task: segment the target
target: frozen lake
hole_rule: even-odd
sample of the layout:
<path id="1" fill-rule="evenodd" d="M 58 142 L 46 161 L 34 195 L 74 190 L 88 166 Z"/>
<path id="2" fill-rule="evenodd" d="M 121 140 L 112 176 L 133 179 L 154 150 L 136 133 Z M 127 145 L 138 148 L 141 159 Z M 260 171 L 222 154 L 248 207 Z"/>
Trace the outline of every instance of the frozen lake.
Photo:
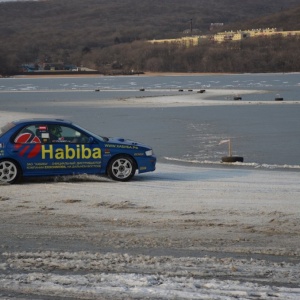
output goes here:
<path id="1" fill-rule="evenodd" d="M 221 157 L 228 154 L 227 145 L 218 145 L 221 140 L 228 139 L 232 141 L 233 155 L 244 156 L 244 166 L 263 168 L 281 168 L 300 169 L 299 153 L 300 143 L 300 108 L 299 104 L 300 84 L 300 74 L 245 74 L 243 75 L 169 76 L 155 76 L 56 78 L 12 78 L 0 79 L 0 111 L 20 112 L 44 114 L 68 118 L 97 133 L 109 136 L 121 136 L 142 141 L 153 146 L 160 161 L 167 161 L 200 164 L 220 164 Z M 232 102 L 233 96 L 242 94 L 243 100 Z M 273 101 L 278 94 L 285 99 L 281 102 Z M 149 96 L 152 100 L 151 104 L 142 102 Z M 212 100 L 204 105 L 200 99 Z M 204 88 L 206 93 L 200 94 L 196 92 Z M 136 99 L 135 103 L 130 103 L 129 98 Z M 189 98 L 194 101 L 191 106 Z M 219 101 L 217 106 L 213 100 Z M 146 91 L 139 91 L 142 87 Z M 221 93 L 212 93 L 217 90 Z"/>

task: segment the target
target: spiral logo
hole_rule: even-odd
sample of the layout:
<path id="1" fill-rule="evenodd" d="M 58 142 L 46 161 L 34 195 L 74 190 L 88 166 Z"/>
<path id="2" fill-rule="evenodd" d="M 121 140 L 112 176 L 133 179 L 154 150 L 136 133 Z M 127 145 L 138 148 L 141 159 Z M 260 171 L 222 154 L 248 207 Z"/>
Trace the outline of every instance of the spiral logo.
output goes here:
<path id="1" fill-rule="evenodd" d="M 19 155 L 22 157 L 32 158 L 39 154 L 41 151 L 41 142 L 39 138 L 31 133 L 23 133 L 19 135 L 18 135 L 16 139 L 15 140 L 15 149 L 19 151 Z"/>

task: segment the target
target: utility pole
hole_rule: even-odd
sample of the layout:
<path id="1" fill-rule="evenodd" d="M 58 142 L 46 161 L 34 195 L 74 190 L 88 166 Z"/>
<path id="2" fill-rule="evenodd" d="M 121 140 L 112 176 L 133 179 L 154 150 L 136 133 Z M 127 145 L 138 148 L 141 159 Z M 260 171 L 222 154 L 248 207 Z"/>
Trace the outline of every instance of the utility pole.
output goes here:
<path id="1" fill-rule="evenodd" d="M 193 21 L 192 23 L 193 19 L 190 19 L 190 31 L 192 36 L 193 26 Z"/>

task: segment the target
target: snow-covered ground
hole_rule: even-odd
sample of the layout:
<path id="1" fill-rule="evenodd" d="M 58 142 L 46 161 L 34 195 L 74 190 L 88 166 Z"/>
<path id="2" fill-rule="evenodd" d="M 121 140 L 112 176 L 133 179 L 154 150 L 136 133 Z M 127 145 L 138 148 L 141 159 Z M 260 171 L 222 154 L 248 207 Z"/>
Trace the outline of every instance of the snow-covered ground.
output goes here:
<path id="1" fill-rule="evenodd" d="M 141 255 L 135 256 L 124 254 L 106 253 L 108 254 L 81 252 L 74 253 L 66 252 L 55 252 L 48 251 L 34 253 L 30 252 L 4 253 L 3 255 L 14 272 L 8 275 L 1 275 L 0 282 L 3 290 L 35 295 L 35 299 L 39 299 L 38 295 L 51 295 L 56 299 L 66 297 L 74 299 L 190 299 L 299 299 L 300 288 L 294 288 L 265 284 L 265 277 L 274 282 L 293 281 L 295 285 L 299 283 L 299 266 L 287 263 L 273 263 L 261 260 L 251 259 L 240 259 L 207 257 L 195 258 L 176 258 L 168 256 L 154 257 Z"/>
<path id="2" fill-rule="evenodd" d="M 299 184 L 300 174 L 298 170 L 279 171 L 250 169 L 246 166 L 228 166 L 208 167 L 189 165 L 159 164 L 155 172 L 136 176 L 131 182 L 120 183 L 96 176 L 83 176 L 48 179 L 32 179 L 18 185 L 0 185 L 0 299 L 191 299 L 300 299 L 300 188 Z M 0 125 L 6 121 L 38 115 L 0 112 Z M 157 105 L 159 98 L 143 99 L 144 105 Z M 182 105 L 174 102 L 166 104 L 164 99 L 161 105 Z M 210 105 L 212 100 L 204 100 L 203 105 Z M 134 105 L 137 100 L 127 100 Z"/>
<path id="3" fill-rule="evenodd" d="M 135 180 L 124 184 L 97 177 L 75 177 L 52 180 L 33 180 L 20 185 L 2 185 L 0 194 L 1 208 L 1 256 L 0 295 L 23 295 L 24 299 L 44 299 L 47 294 L 56 299 L 66 297 L 73 299 L 266 299 L 300 299 L 299 230 L 300 192 L 298 172 L 257 171 L 237 168 L 208 168 L 158 164 L 158 169 L 154 173 L 137 176 Z"/>

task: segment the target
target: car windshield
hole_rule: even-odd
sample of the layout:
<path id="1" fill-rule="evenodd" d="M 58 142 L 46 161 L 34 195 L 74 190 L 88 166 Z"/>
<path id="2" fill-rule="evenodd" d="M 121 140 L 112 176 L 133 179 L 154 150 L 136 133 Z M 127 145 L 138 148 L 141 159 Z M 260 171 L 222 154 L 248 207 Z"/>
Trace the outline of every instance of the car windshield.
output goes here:
<path id="1" fill-rule="evenodd" d="M 12 128 L 16 126 L 14 123 L 7 123 L 7 124 L 0 128 L 0 137 L 3 135 Z"/>

